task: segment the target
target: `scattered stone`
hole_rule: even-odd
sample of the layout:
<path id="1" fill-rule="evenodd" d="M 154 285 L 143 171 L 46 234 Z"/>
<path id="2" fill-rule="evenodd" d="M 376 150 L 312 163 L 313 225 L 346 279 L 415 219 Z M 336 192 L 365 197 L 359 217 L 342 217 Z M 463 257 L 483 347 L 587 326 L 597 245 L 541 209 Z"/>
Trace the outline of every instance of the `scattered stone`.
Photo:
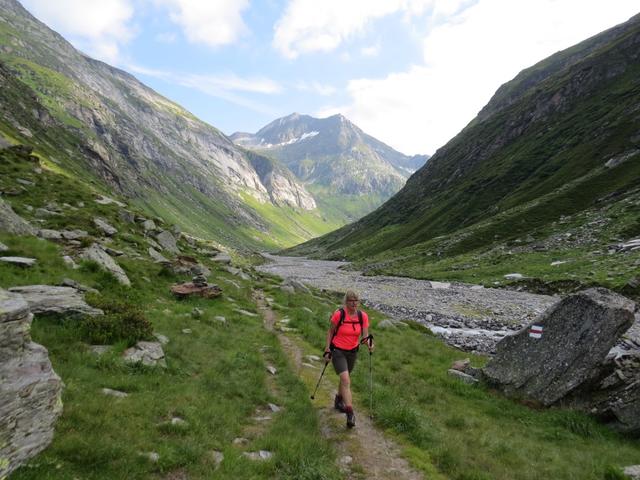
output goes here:
<path id="1" fill-rule="evenodd" d="M 55 422 L 62 412 L 61 392 L 63 384 L 52 368 L 47 351 L 44 347 L 31 341 L 30 334 L 30 327 L 33 316 L 30 312 L 27 302 L 19 295 L 0 289 L 0 399 L 0 437 L 0 478 L 5 478 L 17 468 L 46 448 L 53 438 Z"/>
<path id="2" fill-rule="evenodd" d="M 177 246 L 175 237 L 169 232 L 164 230 L 159 233 L 155 237 L 157 242 L 161 245 L 163 249 L 175 254 L 179 254 L 181 252 Z"/>
<path id="3" fill-rule="evenodd" d="M 70 256 L 67 255 L 63 256 L 63 258 L 64 263 L 69 267 L 75 269 L 79 268 L 77 264 L 75 262 Z"/>
<path id="4" fill-rule="evenodd" d="M 304 308 L 303 306 L 303 310 L 311 314 L 315 313 L 312 311 L 314 310 L 312 310 L 309 308 L 305 306 Z"/>
<path id="5" fill-rule="evenodd" d="M 205 287 L 208 285 L 207 278 L 203 275 L 197 275 L 192 278 L 192 282 L 195 286 L 200 287 Z"/>
<path id="6" fill-rule="evenodd" d="M 146 366 L 158 366 L 166 368 L 165 354 L 160 343 L 158 342 L 138 341 L 134 347 L 129 348 L 123 352 L 123 358 L 126 363 L 141 363 Z"/>
<path id="7" fill-rule="evenodd" d="M 117 257 L 124 256 L 124 252 L 122 251 L 113 249 L 109 247 L 105 247 L 104 249 L 106 253 L 113 257 Z"/>
<path id="8" fill-rule="evenodd" d="M 237 308 L 233 310 L 245 316 L 253 317 L 257 317 L 259 315 L 256 313 L 250 312 L 243 309 L 242 309 Z M 230 298 L 229 300 L 231 300 Z"/>
<path id="9" fill-rule="evenodd" d="M 95 202 L 102 205 L 115 204 L 123 208 L 127 205 L 123 203 L 106 196 L 100 194 L 99 198 L 95 199 Z"/>
<path id="10" fill-rule="evenodd" d="M 7 246 L 1 242 L 0 243 L 0 252 L 5 252 L 9 250 L 9 247 Z"/>
<path id="11" fill-rule="evenodd" d="M 169 338 L 162 334 L 157 333 L 153 333 L 153 336 L 163 345 L 167 345 L 165 344 L 169 343 Z"/>
<path id="12" fill-rule="evenodd" d="M 157 463 L 160 459 L 160 455 L 158 453 L 154 452 L 144 452 L 139 455 L 146 458 L 153 463 Z"/>
<path id="13" fill-rule="evenodd" d="M 551 266 L 556 266 L 561 265 L 569 262 L 566 261 L 555 261 L 550 263 Z"/>
<path id="14" fill-rule="evenodd" d="M 99 244 L 94 243 L 82 253 L 81 257 L 90 260 L 94 261 L 100 265 L 104 269 L 113 274 L 120 283 L 127 286 L 131 285 L 130 281 L 123 269 L 115 262 Z"/>
<path id="15" fill-rule="evenodd" d="M 204 311 L 201 309 L 196 307 L 192 310 L 191 315 L 194 318 L 200 318 L 204 315 Z"/>
<path id="16" fill-rule="evenodd" d="M 89 348 L 90 352 L 95 355 L 100 356 L 111 351 L 113 347 L 110 345 L 90 345 Z"/>
<path id="17" fill-rule="evenodd" d="M 339 461 L 341 465 L 345 466 L 349 465 L 353 462 L 353 458 L 351 456 L 347 455 L 343 456 L 342 456 Z"/>
<path id="18" fill-rule="evenodd" d="M 171 262 L 155 249 L 153 247 L 149 247 L 148 249 L 148 253 L 154 262 L 164 264 L 168 264 Z"/>
<path id="19" fill-rule="evenodd" d="M 472 376 L 458 370 L 453 369 L 449 369 L 447 372 L 449 375 L 455 377 L 468 384 L 473 384 L 478 383 L 478 380 Z"/>
<path id="20" fill-rule="evenodd" d="M 226 318 L 223 316 L 215 316 L 214 319 L 215 320 L 221 323 L 226 324 Z"/>
<path id="21" fill-rule="evenodd" d="M 230 264 L 231 262 L 231 257 L 225 252 L 219 252 L 213 257 L 211 257 L 211 260 L 215 262 L 226 264 Z"/>
<path id="22" fill-rule="evenodd" d="M 289 285 L 283 285 L 279 287 L 283 292 L 291 294 L 295 294 L 295 289 L 293 286 Z"/>
<path id="23" fill-rule="evenodd" d="M 11 264 L 23 267 L 30 267 L 34 265 L 38 261 L 32 258 L 18 257 L 8 256 L 10 257 L 0 257 L 0 261 Z"/>
<path id="24" fill-rule="evenodd" d="M 268 406 L 271 411 L 275 413 L 281 411 L 281 407 L 278 406 L 272 403 L 268 403 Z"/>
<path id="25" fill-rule="evenodd" d="M 241 437 L 236 437 L 232 442 L 233 445 L 245 445 L 249 443 L 249 440 L 245 438 Z"/>
<path id="26" fill-rule="evenodd" d="M 61 233 L 63 238 L 67 240 L 78 240 L 89 237 L 88 232 L 87 232 L 83 230 L 75 229 L 77 230 L 63 230 Z"/>
<path id="27" fill-rule="evenodd" d="M 630 480 L 640 480 L 640 465 L 636 465 L 632 466 L 628 466 L 624 468 L 624 474 L 630 478 Z"/>
<path id="28" fill-rule="evenodd" d="M 192 329 L 188 328 L 184 328 L 186 329 L 182 329 L 182 333 L 187 334 L 192 334 Z"/>
<path id="29" fill-rule="evenodd" d="M 392 320 L 386 319 L 379 323 L 377 328 L 382 330 L 387 329 L 394 329 L 396 328 L 396 324 Z"/>
<path id="30" fill-rule="evenodd" d="M 272 420 L 272 417 L 268 416 L 256 416 L 258 417 L 253 417 L 253 421 L 254 420 L 258 422 L 263 422 Z"/>
<path id="31" fill-rule="evenodd" d="M 69 287 L 74 288 L 79 291 L 84 292 L 99 293 L 99 291 L 95 289 L 82 284 L 72 279 L 66 278 L 64 278 L 60 285 L 65 287 Z"/>
<path id="32" fill-rule="evenodd" d="M 24 179 L 20 178 L 16 178 L 16 182 L 22 184 L 22 185 L 31 186 L 35 185 L 35 183 L 31 181 Z"/>
<path id="33" fill-rule="evenodd" d="M 41 229 L 37 231 L 37 236 L 44 239 L 51 240 L 59 240 L 63 239 L 62 232 L 56 230 L 48 229 Z"/>
<path id="34" fill-rule="evenodd" d="M 145 232 L 153 232 L 157 230 L 157 227 L 154 221 L 149 219 L 145 219 L 142 224 L 142 226 Z"/>
<path id="35" fill-rule="evenodd" d="M 0 231 L 2 231 L 18 235 L 36 235 L 36 230 L 28 222 L 14 212 L 10 205 L 7 203 L 0 197 Z"/>
<path id="36" fill-rule="evenodd" d="M 61 213 L 50 210 L 43 208 L 37 208 L 35 211 L 35 216 L 39 218 L 46 218 L 54 216 L 61 216 Z"/>
<path id="37" fill-rule="evenodd" d="M 244 452 L 243 455 L 244 456 L 252 460 L 257 461 L 265 461 L 271 459 L 273 455 L 273 453 L 269 451 L 263 450 L 261 450 L 257 452 Z"/>
<path id="38" fill-rule="evenodd" d="M 618 339 L 634 322 L 634 302 L 604 288 L 592 288 L 569 296 L 547 310 L 529 326 L 512 335 L 508 335 L 497 344 L 495 356 L 482 371 L 486 379 L 508 395 L 531 399 L 545 405 L 551 405 L 565 396 L 589 378 L 607 355 Z"/>
<path id="39" fill-rule="evenodd" d="M 468 358 L 463 359 L 465 360 L 458 360 L 453 362 L 451 369 L 463 372 L 465 372 L 467 368 L 470 364 L 470 359 Z"/>
<path id="40" fill-rule="evenodd" d="M 131 212 L 128 210 L 120 210 L 119 212 L 119 216 L 122 221 L 129 223 L 135 223 L 135 218 L 136 218 L 135 214 Z"/>
<path id="41" fill-rule="evenodd" d="M 277 373 L 277 369 L 273 366 L 270 365 L 266 367 L 267 371 L 273 375 L 276 375 Z"/>
<path id="42" fill-rule="evenodd" d="M 215 464 L 215 468 L 217 469 L 220 465 L 224 459 L 224 454 L 219 451 L 215 450 L 211 452 L 211 456 Z"/>
<path id="43" fill-rule="evenodd" d="M 321 357 L 320 357 L 316 355 L 306 355 L 305 358 L 313 362 L 317 362 L 321 360 Z"/>
<path id="44" fill-rule="evenodd" d="M 448 289 L 451 287 L 451 283 L 445 282 L 430 281 L 432 290 L 433 289 Z"/>
<path id="45" fill-rule="evenodd" d="M 173 417 L 170 421 L 171 425 L 186 426 L 189 424 L 183 419 L 179 417 Z"/>
<path id="46" fill-rule="evenodd" d="M 504 278 L 508 280 L 516 280 L 523 279 L 524 277 L 524 275 L 519 273 L 512 273 L 504 275 Z"/>
<path id="47" fill-rule="evenodd" d="M 118 398 L 125 398 L 129 396 L 129 394 L 124 392 L 108 388 L 104 388 L 101 390 L 104 395 L 111 396 Z"/>
<path id="48" fill-rule="evenodd" d="M 93 221 L 97 228 L 102 231 L 105 235 L 110 236 L 116 235 L 115 234 L 119 231 L 114 227 L 112 226 L 103 219 L 98 217 L 97 217 L 93 219 Z"/>
<path id="49" fill-rule="evenodd" d="M 209 299 L 217 297 L 222 294 L 222 290 L 218 285 L 205 283 L 204 285 L 198 286 L 191 282 L 173 285 L 171 288 L 171 292 L 178 298 L 186 298 L 190 296 L 198 296 Z"/>
<path id="50" fill-rule="evenodd" d="M 224 269 L 228 272 L 239 277 L 243 280 L 247 281 L 251 279 L 251 277 L 241 270 L 241 269 L 229 266 L 228 266 Z"/>

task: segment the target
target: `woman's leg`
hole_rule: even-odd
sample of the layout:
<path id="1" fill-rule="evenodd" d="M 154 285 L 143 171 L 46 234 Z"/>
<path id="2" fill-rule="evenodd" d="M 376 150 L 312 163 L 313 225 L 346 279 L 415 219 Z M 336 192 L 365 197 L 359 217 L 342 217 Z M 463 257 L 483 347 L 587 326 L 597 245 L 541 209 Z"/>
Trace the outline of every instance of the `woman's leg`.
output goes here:
<path id="1" fill-rule="evenodd" d="M 343 371 L 339 376 L 340 381 L 339 384 L 339 393 L 346 407 L 352 407 L 352 396 L 350 388 L 350 375 L 348 371 Z"/>

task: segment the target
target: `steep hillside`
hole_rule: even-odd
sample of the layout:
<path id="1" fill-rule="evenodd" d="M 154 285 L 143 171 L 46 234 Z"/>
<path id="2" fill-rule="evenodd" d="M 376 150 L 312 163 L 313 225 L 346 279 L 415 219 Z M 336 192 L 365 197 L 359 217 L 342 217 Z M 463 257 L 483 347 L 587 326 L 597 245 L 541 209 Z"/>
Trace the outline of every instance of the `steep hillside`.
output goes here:
<path id="1" fill-rule="evenodd" d="M 560 254 L 565 247 L 551 240 L 561 232 L 571 235 L 570 228 L 587 230 L 578 245 L 592 249 L 639 236 L 638 223 L 637 191 L 640 183 L 640 15 L 627 22 L 540 62 L 501 87 L 479 116 L 435 154 L 424 167 L 411 177 L 404 188 L 383 206 L 358 222 L 297 248 L 295 252 L 363 259 L 375 270 L 425 276 L 434 257 L 439 259 L 494 249 L 508 249 L 513 245 L 528 251 L 553 248 Z M 607 217 L 610 211 L 618 212 L 620 224 Z"/>
<path id="2" fill-rule="evenodd" d="M 329 214 L 339 214 L 341 210 L 347 214 L 346 219 L 352 221 L 369 212 L 399 190 L 413 172 L 427 161 L 427 155 L 406 156 L 365 133 L 341 114 L 322 119 L 295 113 L 274 121 L 253 134 L 239 132 L 232 135 L 231 139 L 238 144 L 280 161 L 296 175 L 316 197 L 323 212 Z"/>
<path id="3" fill-rule="evenodd" d="M 14 77 L 20 80 L 36 97 L 44 116 L 30 115 L 17 119 L 10 113 L 20 107 L 21 96 L 5 99 L 11 103 L 4 106 L 5 114 L 0 121 L 0 132 L 14 142 L 31 144 L 37 149 L 46 147 L 40 131 L 53 125 L 75 138 L 73 142 L 61 141 L 60 135 L 49 135 L 50 153 L 66 167 L 84 175 L 96 178 L 108 188 L 133 199 L 152 213 L 162 214 L 194 233 L 213 235 L 226 243 L 259 244 L 282 244 L 311 237 L 334 228 L 313 211 L 315 205 L 306 191 L 285 169 L 274 170 L 265 184 L 256 170 L 252 160 L 217 129 L 201 121 L 178 105 L 159 95 L 125 72 L 82 55 L 61 37 L 34 18 L 14 0 L 0 0 L 0 61 L 5 65 L 3 79 Z M 264 208 L 292 229 L 293 236 L 274 235 L 272 222 L 266 218 Z M 68 152 L 69 143 L 76 145 Z M 251 198 L 252 207 L 245 200 Z"/>

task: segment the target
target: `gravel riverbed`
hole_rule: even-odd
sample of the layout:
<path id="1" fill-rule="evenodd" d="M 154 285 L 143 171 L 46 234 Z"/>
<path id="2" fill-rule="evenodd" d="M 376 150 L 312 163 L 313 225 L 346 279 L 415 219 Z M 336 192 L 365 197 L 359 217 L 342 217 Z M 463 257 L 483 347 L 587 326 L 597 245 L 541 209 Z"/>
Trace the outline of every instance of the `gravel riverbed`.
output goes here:
<path id="1" fill-rule="evenodd" d="M 489 288 L 469 284 L 436 282 L 399 277 L 383 276 L 365 276 L 359 271 L 345 270 L 346 262 L 312 260 L 301 257 L 287 257 L 263 254 L 271 262 L 258 267 L 258 270 L 301 282 L 320 289 L 343 292 L 350 287 L 359 293 L 365 306 L 381 311 L 393 321 L 412 320 L 425 324 L 450 344 L 465 350 L 492 353 L 496 344 L 502 337 L 531 323 L 539 314 L 558 301 L 558 297 Z"/>

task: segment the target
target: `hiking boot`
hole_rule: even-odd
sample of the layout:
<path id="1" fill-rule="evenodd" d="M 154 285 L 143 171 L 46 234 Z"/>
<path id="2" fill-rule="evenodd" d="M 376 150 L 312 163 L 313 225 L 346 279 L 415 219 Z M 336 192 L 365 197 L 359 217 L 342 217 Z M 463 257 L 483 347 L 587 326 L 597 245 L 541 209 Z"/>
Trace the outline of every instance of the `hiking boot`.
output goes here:
<path id="1" fill-rule="evenodd" d="M 345 412 L 345 404 L 341 396 L 340 395 L 336 395 L 334 401 L 334 408 L 339 411 L 343 413 Z"/>
<path id="2" fill-rule="evenodd" d="M 346 424 L 347 428 L 351 428 L 355 427 L 355 415 L 352 409 L 350 411 L 346 413 L 347 421 L 346 419 Z"/>

